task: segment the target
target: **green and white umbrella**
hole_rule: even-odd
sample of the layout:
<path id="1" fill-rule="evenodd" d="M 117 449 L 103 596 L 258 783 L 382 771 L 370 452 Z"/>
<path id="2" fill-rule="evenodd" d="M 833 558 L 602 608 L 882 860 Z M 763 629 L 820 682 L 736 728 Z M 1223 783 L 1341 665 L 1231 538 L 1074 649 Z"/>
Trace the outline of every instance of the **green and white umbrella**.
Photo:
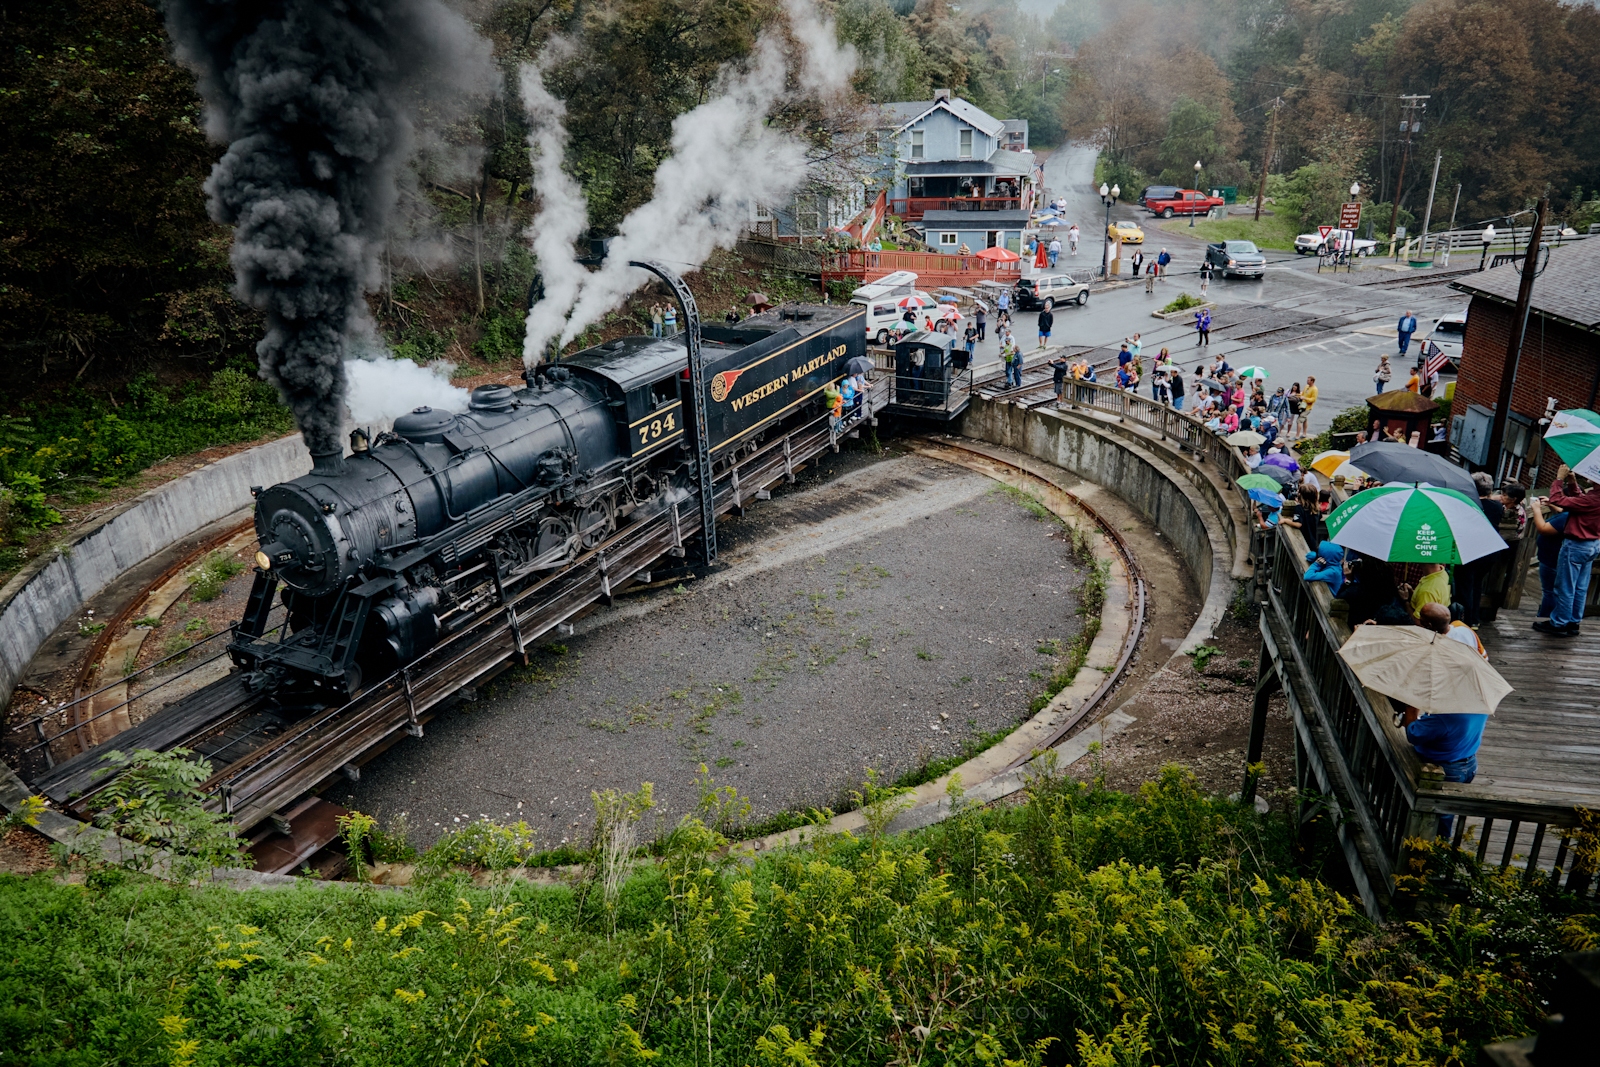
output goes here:
<path id="1" fill-rule="evenodd" d="M 1391 562 L 1465 563 L 1504 549 L 1506 544 L 1475 499 L 1456 490 L 1422 486 L 1388 485 L 1360 492 L 1331 512 L 1327 518 L 1328 540 L 1347 548 Z"/>
<path id="2" fill-rule="evenodd" d="M 1590 479 L 1600 480 L 1600 414 L 1584 409 L 1556 412 L 1545 435 L 1545 442 L 1573 471 Z"/>
<path id="3" fill-rule="evenodd" d="M 1263 367 L 1253 365 L 1241 368 L 1238 372 L 1240 377 L 1263 379 L 1270 376 L 1269 372 Z"/>

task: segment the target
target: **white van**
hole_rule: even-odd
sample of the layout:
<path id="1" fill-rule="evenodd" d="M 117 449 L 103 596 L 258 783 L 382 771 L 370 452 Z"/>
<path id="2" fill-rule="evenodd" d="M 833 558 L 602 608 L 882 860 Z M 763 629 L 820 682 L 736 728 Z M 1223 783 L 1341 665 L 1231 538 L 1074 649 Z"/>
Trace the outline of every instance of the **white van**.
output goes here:
<path id="1" fill-rule="evenodd" d="M 921 296 L 925 307 L 918 310 L 919 316 L 925 313 L 923 309 L 934 307 L 935 302 L 929 295 L 916 289 L 917 273 L 909 271 L 894 272 L 856 290 L 852 294 L 851 302 L 866 308 L 865 332 L 869 341 L 886 346 L 891 333 L 905 311 L 897 305 L 899 301 L 914 294 Z"/>

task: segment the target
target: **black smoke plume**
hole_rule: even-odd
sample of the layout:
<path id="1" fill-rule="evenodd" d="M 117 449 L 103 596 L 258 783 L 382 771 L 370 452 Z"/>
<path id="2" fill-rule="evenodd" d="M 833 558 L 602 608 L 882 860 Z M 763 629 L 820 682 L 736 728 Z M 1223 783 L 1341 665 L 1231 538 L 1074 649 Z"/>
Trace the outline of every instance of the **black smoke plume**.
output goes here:
<path id="1" fill-rule="evenodd" d="M 412 151 L 417 105 L 443 110 L 494 83 L 488 46 L 464 19 L 435 0 L 166 0 L 162 8 L 179 59 L 196 72 L 211 137 L 229 146 L 205 185 L 213 218 L 234 228 L 235 295 L 266 313 L 266 334 L 256 347 L 262 374 L 280 390 L 314 454 L 339 451 L 346 358 L 377 344 L 362 294 L 378 282 L 377 258 L 397 196 L 397 176 Z"/>

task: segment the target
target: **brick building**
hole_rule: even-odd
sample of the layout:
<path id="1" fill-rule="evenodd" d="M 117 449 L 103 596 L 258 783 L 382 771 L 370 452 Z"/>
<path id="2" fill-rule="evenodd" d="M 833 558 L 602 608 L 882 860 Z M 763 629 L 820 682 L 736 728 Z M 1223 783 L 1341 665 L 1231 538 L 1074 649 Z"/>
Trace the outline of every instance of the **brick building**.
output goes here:
<path id="1" fill-rule="evenodd" d="M 1461 362 L 1452 407 L 1451 444 L 1474 469 L 1487 469 L 1501 477 L 1528 484 L 1537 469 L 1539 484 L 1548 484 L 1559 461 L 1547 448 L 1539 458 L 1529 454 L 1538 422 L 1552 397 L 1558 409 L 1594 408 L 1600 383 L 1600 239 L 1588 239 L 1551 252 L 1546 270 L 1534 282 L 1529 319 L 1512 393 L 1504 447 L 1497 469 L 1486 454 L 1490 427 L 1505 367 L 1507 347 L 1515 325 L 1515 307 L 1521 275 L 1517 264 L 1469 275 L 1450 286 L 1471 296 Z"/>

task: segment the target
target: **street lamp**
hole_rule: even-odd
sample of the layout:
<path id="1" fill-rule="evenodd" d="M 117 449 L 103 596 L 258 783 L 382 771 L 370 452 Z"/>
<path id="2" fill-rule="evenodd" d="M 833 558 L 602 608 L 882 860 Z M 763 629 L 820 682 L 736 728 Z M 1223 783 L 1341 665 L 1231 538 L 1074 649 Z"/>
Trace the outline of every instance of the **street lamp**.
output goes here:
<path id="1" fill-rule="evenodd" d="M 1102 239 L 1104 247 L 1103 256 L 1102 277 L 1109 279 L 1109 257 L 1110 243 L 1109 232 L 1110 228 L 1109 217 L 1111 208 L 1117 201 L 1120 196 L 1120 188 L 1114 184 L 1108 188 L 1103 182 L 1098 191 L 1106 210 L 1105 215 L 1105 228 L 1102 233 Z"/>
<path id="2" fill-rule="evenodd" d="M 1359 182 L 1353 182 L 1349 190 L 1351 198 L 1353 199 L 1358 197 L 1360 192 L 1360 187 Z"/>
<path id="3" fill-rule="evenodd" d="M 1196 176 L 1195 181 L 1197 194 L 1200 191 L 1198 190 L 1200 175 L 1202 168 L 1201 162 L 1197 160 L 1194 166 Z M 1191 207 L 1190 216 L 1190 228 L 1194 228 L 1194 224 L 1195 217 L 1193 209 Z"/>
<path id="4" fill-rule="evenodd" d="M 1495 238 L 1496 231 L 1494 226 L 1491 224 L 1486 226 L 1481 235 L 1482 245 L 1482 256 L 1479 270 L 1482 271 L 1486 268 L 1487 255 L 1490 247 Z"/>

